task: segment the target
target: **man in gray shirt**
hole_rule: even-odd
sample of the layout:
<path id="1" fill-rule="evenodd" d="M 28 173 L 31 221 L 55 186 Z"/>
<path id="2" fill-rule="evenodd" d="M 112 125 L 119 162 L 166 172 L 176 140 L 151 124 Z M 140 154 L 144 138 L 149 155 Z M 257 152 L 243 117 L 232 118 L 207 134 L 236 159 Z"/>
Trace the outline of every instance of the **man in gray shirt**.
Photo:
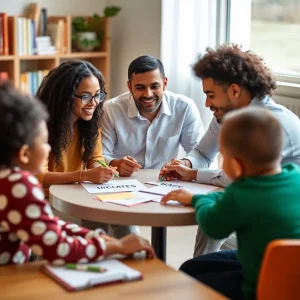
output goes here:
<path id="1" fill-rule="evenodd" d="M 277 87 L 276 81 L 272 73 L 265 65 L 262 59 L 250 51 L 243 52 L 238 46 L 231 46 L 225 45 L 218 47 L 216 50 L 208 48 L 206 53 L 194 64 L 193 69 L 197 77 L 202 79 L 203 91 L 207 96 L 205 105 L 214 112 L 214 116 L 207 131 L 196 147 L 184 158 L 180 160 L 174 159 L 162 168 L 160 175 L 169 180 L 176 178 L 187 181 L 195 180 L 200 183 L 211 184 L 224 187 L 230 184 L 230 180 L 225 176 L 222 170 L 212 170 L 208 168 L 219 152 L 219 143 L 218 139 L 223 115 L 230 110 L 237 109 L 248 106 L 260 106 L 269 109 L 279 121 L 283 129 L 284 144 L 282 150 L 282 164 L 289 162 L 293 162 L 300 165 L 300 122 L 298 117 L 285 107 L 277 104 L 270 98 Z M 198 228 L 194 256 L 198 256 L 204 254 L 218 251 L 223 241 L 214 240 L 209 238 L 204 235 L 200 228 Z"/>

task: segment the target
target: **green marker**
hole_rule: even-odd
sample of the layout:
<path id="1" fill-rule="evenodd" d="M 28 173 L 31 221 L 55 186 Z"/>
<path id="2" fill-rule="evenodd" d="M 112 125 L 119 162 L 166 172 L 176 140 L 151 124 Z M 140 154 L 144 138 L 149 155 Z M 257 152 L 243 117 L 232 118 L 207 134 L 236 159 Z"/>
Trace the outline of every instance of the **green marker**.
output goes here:
<path id="1" fill-rule="evenodd" d="M 97 160 L 97 161 L 101 166 L 105 168 L 109 168 L 106 164 L 106 163 L 100 160 Z M 115 177 L 119 177 L 119 175 L 118 174 L 114 174 Z"/>
<path id="2" fill-rule="evenodd" d="M 93 266 L 82 265 L 72 264 L 66 264 L 65 267 L 67 269 L 69 269 L 81 271 L 95 272 L 102 273 L 107 271 L 107 269 L 101 267 Z"/>

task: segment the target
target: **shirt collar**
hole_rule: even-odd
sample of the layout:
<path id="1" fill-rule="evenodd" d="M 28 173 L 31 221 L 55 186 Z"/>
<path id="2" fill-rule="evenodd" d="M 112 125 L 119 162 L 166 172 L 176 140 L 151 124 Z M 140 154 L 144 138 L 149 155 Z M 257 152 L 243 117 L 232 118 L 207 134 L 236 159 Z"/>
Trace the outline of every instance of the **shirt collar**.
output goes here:
<path id="1" fill-rule="evenodd" d="M 141 116 L 137 108 L 134 100 L 132 95 L 130 93 L 129 97 L 128 108 L 127 114 L 129 118 L 140 117 L 142 117 Z M 157 116 L 158 117 L 163 114 L 165 114 L 169 116 L 171 116 L 171 113 L 169 105 L 167 100 L 166 99 L 166 95 L 164 94 L 163 98 L 159 112 Z"/>
<path id="2" fill-rule="evenodd" d="M 266 96 L 263 98 L 254 97 L 251 101 L 249 105 L 250 106 L 255 106 L 264 104 L 270 100 L 271 99 L 267 96 Z"/>

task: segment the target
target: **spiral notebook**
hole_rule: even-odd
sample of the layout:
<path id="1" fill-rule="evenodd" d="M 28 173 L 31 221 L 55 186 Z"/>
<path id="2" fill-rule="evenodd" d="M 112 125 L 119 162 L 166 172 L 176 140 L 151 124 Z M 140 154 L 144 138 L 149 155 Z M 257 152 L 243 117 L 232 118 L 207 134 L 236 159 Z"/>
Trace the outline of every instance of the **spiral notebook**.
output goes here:
<path id="1" fill-rule="evenodd" d="M 76 291 L 85 289 L 104 284 L 118 282 L 138 280 L 143 278 L 142 273 L 134 269 L 115 259 L 110 259 L 99 262 L 95 262 L 84 265 L 101 267 L 107 269 L 104 273 L 100 273 L 84 271 L 73 270 L 67 269 L 63 266 L 64 267 L 58 267 L 49 265 L 45 265 L 41 268 L 45 273 L 51 277 L 63 286 L 68 290 L 72 291 Z"/>

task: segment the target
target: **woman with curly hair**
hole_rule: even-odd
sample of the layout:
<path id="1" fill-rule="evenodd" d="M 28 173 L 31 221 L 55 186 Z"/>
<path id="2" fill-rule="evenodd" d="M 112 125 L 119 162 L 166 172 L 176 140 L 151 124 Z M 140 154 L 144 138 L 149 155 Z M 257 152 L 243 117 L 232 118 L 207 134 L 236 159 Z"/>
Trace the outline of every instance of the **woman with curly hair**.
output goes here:
<path id="1" fill-rule="evenodd" d="M 206 100 L 205 105 L 212 111 L 214 115 L 207 131 L 196 147 L 185 157 L 180 160 L 174 160 L 163 167 L 160 173 L 167 180 L 174 178 L 189 181 L 195 180 L 200 183 L 225 187 L 229 185 L 232 181 L 224 174 L 223 170 L 213 170 L 209 168 L 219 152 L 219 136 L 222 124 L 222 118 L 229 111 L 249 106 L 251 107 L 255 106 L 265 108 L 272 112 L 281 125 L 283 130 L 283 145 L 281 153 L 281 164 L 293 162 L 300 165 L 300 122 L 298 117 L 292 112 L 283 106 L 274 102 L 271 98 L 277 86 L 274 76 L 262 59 L 251 51 L 243 51 L 238 45 L 222 45 L 214 49 L 208 48 L 205 54 L 200 56 L 193 66 L 194 75 L 202 80 L 203 91 L 206 95 Z M 222 244 L 222 240 L 217 240 L 209 238 L 205 235 L 199 226 L 194 253 L 194 257 L 213 252 L 218 251 Z"/>
<path id="2" fill-rule="evenodd" d="M 114 175 L 119 173 L 113 167 L 105 168 L 100 165 L 96 160 L 103 160 L 100 129 L 103 112 L 103 105 L 106 95 L 103 76 L 91 63 L 84 61 L 75 60 L 62 63 L 56 68 L 50 71 L 43 81 L 37 92 L 37 97 L 47 106 L 49 113 L 48 127 L 49 135 L 49 142 L 51 149 L 48 162 L 43 172 L 37 176 L 44 188 L 47 197 L 49 193 L 48 188 L 53 184 L 63 184 L 86 181 L 90 181 L 96 183 L 104 183 L 109 181 Z M 114 225 L 114 230 L 118 229 L 116 236 L 121 237 L 128 233 L 135 232 L 131 227 Z M 108 224 L 97 224 L 97 226 L 108 230 Z M 84 220 L 85 226 L 89 226 L 88 222 Z"/>

